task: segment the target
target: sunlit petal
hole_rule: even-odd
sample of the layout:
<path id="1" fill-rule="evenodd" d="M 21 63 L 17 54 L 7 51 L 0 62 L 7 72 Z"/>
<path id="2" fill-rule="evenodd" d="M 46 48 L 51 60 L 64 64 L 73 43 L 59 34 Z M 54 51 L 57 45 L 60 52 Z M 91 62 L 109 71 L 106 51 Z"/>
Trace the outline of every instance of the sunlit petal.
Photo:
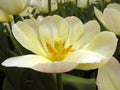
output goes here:
<path id="1" fill-rule="evenodd" d="M 68 61 L 72 61 L 80 64 L 75 68 L 77 69 L 86 70 L 99 68 L 97 67 L 101 66 L 102 62 L 104 61 L 105 63 L 106 57 L 102 55 L 91 51 L 84 50 L 80 50 L 78 51 L 77 51 L 71 54 L 70 56 L 66 57 L 66 59 L 64 60 Z"/>
<path id="2" fill-rule="evenodd" d="M 58 73 L 67 72 L 74 69 L 78 64 L 79 63 L 71 62 L 62 62 L 64 61 L 60 62 L 50 63 L 43 64 L 39 64 L 33 67 L 33 69 L 41 72 L 52 73 Z"/>
<path id="3" fill-rule="evenodd" d="M 100 67 L 105 64 L 108 60 L 103 60 L 100 62 L 96 63 L 92 62 L 94 63 L 82 63 L 77 66 L 76 69 L 85 70 L 89 70 L 96 69 Z"/>
<path id="4" fill-rule="evenodd" d="M 51 21 L 54 21 L 55 25 L 56 23 L 57 30 L 58 34 L 57 32 L 58 36 L 56 37 L 62 38 L 66 40 L 67 36 L 68 38 L 69 27 L 68 22 L 63 18 L 57 15 L 54 15 L 52 19 L 51 17 Z M 54 33 L 53 32 L 53 34 L 54 34 Z"/>
<path id="5" fill-rule="evenodd" d="M 58 21 L 58 37 L 61 38 L 65 39 L 66 40 L 68 36 L 69 31 L 69 27 L 67 21 L 63 19 L 63 21 L 62 19 L 59 23 Z"/>
<path id="6" fill-rule="evenodd" d="M 49 73 L 57 73 L 69 71 L 73 69 L 77 66 L 77 63 L 71 62 L 52 62 L 48 59 L 42 56 L 38 55 L 24 55 L 26 56 L 13 57 L 6 60 L 2 63 L 2 65 L 10 67 L 17 67 L 30 68 L 37 71 Z"/>
<path id="7" fill-rule="evenodd" d="M 72 28 L 74 29 L 71 29 L 70 33 L 69 31 L 68 43 L 74 45 L 72 46 L 76 49 L 78 49 L 79 46 L 80 48 L 80 45 L 78 41 L 80 40 L 84 31 L 83 32 L 84 28 L 84 27 L 82 23 L 78 23 Z"/>
<path id="8" fill-rule="evenodd" d="M 79 18 L 75 17 L 76 16 L 72 16 L 70 17 L 66 17 L 65 19 L 68 23 L 70 28 L 73 28 L 74 25 L 78 23 L 82 23 Z"/>
<path id="9" fill-rule="evenodd" d="M 69 31 L 68 27 L 68 23 L 61 17 L 57 15 L 52 16 L 54 17 L 49 16 L 44 19 L 44 20 L 40 22 L 39 29 L 39 35 L 42 43 L 45 49 L 46 47 L 46 42 L 48 42 L 52 45 L 53 45 L 54 39 L 55 38 L 63 38 L 61 39 L 66 40 L 68 36 L 68 29 Z"/>
<path id="10" fill-rule="evenodd" d="M 33 30 L 37 31 L 38 29 L 39 24 L 40 22 L 32 18 L 33 19 L 25 19 L 24 22 L 31 26 L 33 29 Z"/>
<path id="11" fill-rule="evenodd" d="M 84 25 L 84 30 L 81 37 L 80 38 L 77 42 L 76 45 L 76 47 L 80 49 L 81 48 L 91 40 L 96 34 L 100 33 L 100 27 L 97 21 L 96 20 L 92 20 L 90 21 L 85 24 Z"/>
<path id="12" fill-rule="evenodd" d="M 38 21 L 34 19 L 27 19 L 23 21 L 28 24 L 36 33 L 37 35 L 38 33 L 39 21 Z"/>
<path id="13" fill-rule="evenodd" d="M 72 44 L 74 48 L 79 49 L 77 47 L 77 43 L 79 39 L 80 39 L 83 32 L 84 27 L 82 22 L 77 18 L 73 16 L 65 18 L 65 21 L 66 19 L 69 25 L 69 31 L 68 35 L 69 33 L 67 42 L 68 46 L 70 44 Z"/>
<path id="14" fill-rule="evenodd" d="M 51 17 L 53 16 L 49 16 L 47 17 L 43 20 L 40 22 L 39 29 L 39 34 L 40 40 L 45 49 L 46 49 L 46 42 L 48 42 L 52 45 L 53 45 L 54 39 L 55 38 L 57 38 L 58 34 L 57 26 L 56 21 Z M 58 17 L 58 21 L 61 21 L 59 19 Z"/>
<path id="15" fill-rule="evenodd" d="M 102 32 L 95 36 L 91 42 L 84 48 L 87 50 L 91 50 L 92 51 L 103 55 L 109 59 L 110 59 L 113 54 L 114 54 L 117 44 L 117 39 L 114 33 L 106 31 L 105 31 L 103 32 Z"/>
<path id="16" fill-rule="evenodd" d="M 43 54 L 44 55 L 45 54 L 40 45 L 40 43 L 37 36 L 36 32 L 34 31 L 32 27 L 30 27 L 27 23 L 23 22 L 21 22 L 19 21 L 18 23 L 13 25 L 13 29 L 12 30 L 13 34 L 15 37 L 19 42 L 22 46 L 31 51 L 37 54 Z"/>

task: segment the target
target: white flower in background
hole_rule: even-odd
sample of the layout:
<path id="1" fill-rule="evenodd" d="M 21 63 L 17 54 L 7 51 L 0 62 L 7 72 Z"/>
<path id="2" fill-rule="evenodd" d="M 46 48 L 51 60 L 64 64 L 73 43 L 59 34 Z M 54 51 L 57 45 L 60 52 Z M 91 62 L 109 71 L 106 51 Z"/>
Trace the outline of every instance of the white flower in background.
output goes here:
<path id="1" fill-rule="evenodd" d="M 9 22 L 13 21 L 13 16 L 8 14 L 9 13 L 7 13 L 0 9 L 0 22 Z"/>
<path id="2" fill-rule="evenodd" d="M 95 14 L 98 19 L 104 26 L 104 27 L 110 31 L 114 32 L 116 35 L 120 36 L 120 4 L 114 3 L 109 4 L 104 10 L 103 13 L 99 10 L 96 8 L 94 8 Z"/>
<path id="3" fill-rule="evenodd" d="M 43 13 L 47 13 L 48 11 L 48 0 L 31 0 L 30 5 L 35 6 L 39 11 Z M 57 0 L 51 0 L 51 11 L 53 11 L 57 10 Z"/>
<path id="4" fill-rule="evenodd" d="M 68 0 L 58 0 L 58 3 L 64 3 L 70 1 Z"/>
<path id="5" fill-rule="evenodd" d="M 94 4 L 98 3 L 97 2 L 97 0 L 77 0 L 77 6 L 81 8 L 87 8 L 88 6 L 88 2 L 89 4 L 89 5 Z"/>
<path id="6" fill-rule="evenodd" d="M 98 90 L 119 90 L 120 88 L 120 64 L 115 58 L 111 58 L 111 60 L 104 65 L 98 69 L 97 82 L 96 81 L 98 88 Z"/>
<path id="7" fill-rule="evenodd" d="M 26 9 L 29 4 L 30 0 L 0 0 L 0 8 L 6 12 L 13 15 L 18 14 L 24 10 Z"/>

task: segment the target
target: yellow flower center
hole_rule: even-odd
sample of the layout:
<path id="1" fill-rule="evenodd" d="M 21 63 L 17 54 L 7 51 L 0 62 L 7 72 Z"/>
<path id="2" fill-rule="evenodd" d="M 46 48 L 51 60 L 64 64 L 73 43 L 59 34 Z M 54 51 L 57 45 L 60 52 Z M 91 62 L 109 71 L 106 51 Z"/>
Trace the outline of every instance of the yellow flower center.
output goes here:
<path id="1" fill-rule="evenodd" d="M 71 46 L 73 45 L 69 45 L 69 46 L 65 48 L 65 40 L 64 40 L 60 38 L 56 38 L 55 40 L 54 38 L 54 45 L 53 47 L 50 43 L 46 42 L 46 46 L 48 51 L 50 54 L 52 58 L 52 60 L 53 62 L 63 60 L 66 55 L 70 52 L 74 52 L 76 50 Z"/>

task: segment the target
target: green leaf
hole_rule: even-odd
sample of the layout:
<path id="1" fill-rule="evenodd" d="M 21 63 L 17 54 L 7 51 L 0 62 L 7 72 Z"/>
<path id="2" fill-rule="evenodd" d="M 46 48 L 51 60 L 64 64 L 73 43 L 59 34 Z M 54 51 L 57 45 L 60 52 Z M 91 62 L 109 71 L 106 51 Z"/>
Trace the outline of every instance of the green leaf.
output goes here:
<path id="1" fill-rule="evenodd" d="M 6 78 L 4 79 L 3 90 L 15 90 L 8 80 Z"/>
<path id="2" fill-rule="evenodd" d="M 89 79 L 81 78 L 79 77 L 66 74 L 63 74 L 63 78 L 64 90 L 96 90 L 96 86 L 95 79 L 93 78 Z"/>
<path id="3" fill-rule="evenodd" d="M 10 48 L 9 40 L 7 39 L 9 39 L 6 31 L 4 25 L 3 27 L 2 23 L 0 23 L 0 63 L 8 57 L 9 57 L 9 54 L 7 53 L 7 49 Z"/>
<path id="4" fill-rule="evenodd" d="M 38 72 L 30 69 L 18 68 L 4 68 L 5 74 L 5 79 L 3 85 L 3 87 L 4 85 L 3 90 L 57 90 L 56 84 L 54 79 L 52 75 L 51 74 L 43 73 Z M 10 89 L 7 88 L 10 87 Z"/>
<path id="5" fill-rule="evenodd" d="M 0 23 L 0 49 L 3 50 L 10 47 L 9 46 L 8 36 L 4 26 Z"/>

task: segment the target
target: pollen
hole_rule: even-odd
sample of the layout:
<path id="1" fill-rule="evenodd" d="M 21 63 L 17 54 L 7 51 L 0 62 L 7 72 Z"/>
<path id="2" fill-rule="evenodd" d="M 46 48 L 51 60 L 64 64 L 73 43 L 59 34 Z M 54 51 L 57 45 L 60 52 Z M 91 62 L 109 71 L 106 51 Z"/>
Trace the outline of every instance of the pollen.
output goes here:
<path id="1" fill-rule="evenodd" d="M 75 50 L 72 45 L 70 45 L 67 47 L 65 47 L 66 42 L 64 42 L 66 41 L 60 38 L 56 38 L 55 40 L 54 38 L 54 43 L 52 46 L 50 43 L 46 42 L 46 46 L 48 51 L 51 56 L 53 62 L 58 61 L 62 61 L 68 53 L 72 52 L 76 51 Z"/>

